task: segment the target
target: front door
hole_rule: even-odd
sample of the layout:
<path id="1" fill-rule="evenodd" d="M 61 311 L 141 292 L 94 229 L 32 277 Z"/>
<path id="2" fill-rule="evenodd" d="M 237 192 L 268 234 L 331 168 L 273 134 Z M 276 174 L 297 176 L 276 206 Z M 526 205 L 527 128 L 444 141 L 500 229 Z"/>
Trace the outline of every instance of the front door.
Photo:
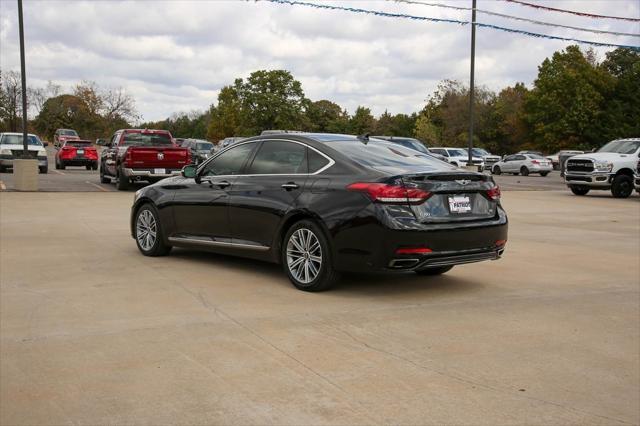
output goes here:
<path id="1" fill-rule="evenodd" d="M 195 242 L 230 242 L 231 236 L 228 207 L 229 203 L 229 195 L 236 179 L 256 145 L 254 141 L 237 146 L 217 156 L 203 166 L 199 171 L 199 182 L 194 179 L 184 179 L 183 185 L 177 185 L 173 205 L 175 224 L 175 231 L 174 236 Z"/>

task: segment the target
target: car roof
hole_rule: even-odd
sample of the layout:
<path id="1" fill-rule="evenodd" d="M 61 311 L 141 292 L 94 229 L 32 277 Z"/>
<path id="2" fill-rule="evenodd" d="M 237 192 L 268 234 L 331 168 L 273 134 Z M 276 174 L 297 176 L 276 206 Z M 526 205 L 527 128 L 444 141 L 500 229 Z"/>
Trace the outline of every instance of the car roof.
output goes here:
<path id="1" fill-rule="evenodd" d="M 13 135 L 22 136 L 23 134 L 24 133 L 16 132 L 1 132 L 0 135 Z M 30 133 L 29 133 L 26 135 L 37 137 L 37 135 Z"/>

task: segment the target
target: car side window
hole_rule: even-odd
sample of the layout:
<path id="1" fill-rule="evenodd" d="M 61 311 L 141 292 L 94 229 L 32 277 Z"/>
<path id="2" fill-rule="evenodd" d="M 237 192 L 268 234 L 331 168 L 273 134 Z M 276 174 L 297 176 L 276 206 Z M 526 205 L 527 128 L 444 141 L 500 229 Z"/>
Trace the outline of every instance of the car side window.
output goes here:
<path id="1" fill-rule="evenodd" d="M 307 173 L 307 161 L 306 156 L 307 146 L 293 142 L 279 141 L 264 141 L 261 146 L 248 170 L 247 174 L 303 174 Z"/>
<path id="2" fill-rule="evenodd" d="M 514 155 L 508 155 L 510 156 L 506 156 L 503 161 L 506 162 L 512 161 L 516 158 L 515 157 Z"/>
<path id="3" fill-rule="evenodd" d="M 310 148 L 307 148 L 307 152 L 308 170 L 312 174 L 317 172 L 329 164 L 330 160 L 325 157 L 314 150 Z"/>
<path id="4" fill-rule="evenodd" d="M 522 160 L 526 160 L 526 157 L 523 155 L 520 155 L 516 156 L 515 160 L 521 161 Z"/>
<path id="5" fill-rule="evenodd" d="M 239 174 L 246 161 L 257 144 L 254 141 L 236 146 L 221 154 L 206 164 L 201 175 L 204 176 L 211 176 L 234 175 Z"/>

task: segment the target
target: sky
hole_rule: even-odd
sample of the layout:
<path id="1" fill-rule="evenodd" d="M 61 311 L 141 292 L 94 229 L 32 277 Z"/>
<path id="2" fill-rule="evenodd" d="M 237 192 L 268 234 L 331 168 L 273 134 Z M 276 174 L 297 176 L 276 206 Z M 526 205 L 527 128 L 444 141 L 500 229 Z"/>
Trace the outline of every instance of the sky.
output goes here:
<path id="1" fill-rule="evenodd" d="M 327 99 L 338 103 L 352 113 L 360 104 L 369 107 L 376 116 L 387 110 L 392 114 L 418 112 L 442 79 L 455 79 L 469 83 L 470 26 L 395 19 L 258 1 L 223 0 L 213 1 L 36 1 L 24 0 L 27 76 L 29 86 L 45 86 L 50 79 L 68 91 L 81 80 L 95 81 L 100 87 L 124 87 L 136 100 L 136 106 L 144 121 L 161 120 L 174 113 L 208 109 L 222 87 L 259 69 L 287 69 L 302 83 L 306 96 L 313 100 Z M 531 87 L 541 61 L 572 43 L 530 37 L 478 27 L 476 39 L 476 83 L 495 91 L 520 81 Z M 544 11 L 498 0 L 479 0 L 476 8 L 559 24 L 621 32 L 640 33 L 640 24 L 606 19 L 594 19 Z M 470 20 L 470 12 L 381 0 L 327 0 L 320 3 L 440 18 Z M 0 70 L 20 70 L 20 64 L 16 0 L 0 0 Z M 479 14 L 476 21 L 539 33 L 627 45 L 640 45 L 640 38 L 597 34 L 542 26 Z M 545 3 L 539 0 L 529 2 L 596 14 L 640 17 L 640 0 L 561 0 Z M 449 1 L 429 0 L 441 4 L 470 7 L 471 0 Z M 595 51 L 601 60 L 610 48 L 597 47 Z"/>

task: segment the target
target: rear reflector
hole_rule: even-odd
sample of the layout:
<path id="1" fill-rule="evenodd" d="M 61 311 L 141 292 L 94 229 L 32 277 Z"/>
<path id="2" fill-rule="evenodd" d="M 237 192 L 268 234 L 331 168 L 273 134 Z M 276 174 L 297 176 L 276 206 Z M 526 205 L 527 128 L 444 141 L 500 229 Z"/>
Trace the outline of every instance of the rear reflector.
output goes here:
<path id="1" fill-rule="evenodd" d="M 508 240 L 497 240 L 495 243 L 496 246 L 498 247 L 502 247 L 506 245 L 507 241 Z"/>
<path id="2" fill-rule="evenodd" d="M 400 248 L 396 250 L 396 254 L 425 254 L 430 253 L 433 251 L 431 249 L 424 247 L 406 247 L 404 248 Z"/>
<path id="3" fill-rule="evenodd" d="M 431 194 L 429 192 L 414 188 L 407 188 L 403 186 L 378 183 L 357 182 L 347 186 L 347 190 L 352 191 L 365 193 L 374 201 L 385 203 L 405 203 L 416 204 L 424 202 Z"/>
<path id="4" fill-rule="evenodd" d="M 488 197 L 492 200 L 496 201 L 500 199 L 501 193 L 499 186 L 496 185 L 496 186 L 488 190 L 487 193 Z"/>

